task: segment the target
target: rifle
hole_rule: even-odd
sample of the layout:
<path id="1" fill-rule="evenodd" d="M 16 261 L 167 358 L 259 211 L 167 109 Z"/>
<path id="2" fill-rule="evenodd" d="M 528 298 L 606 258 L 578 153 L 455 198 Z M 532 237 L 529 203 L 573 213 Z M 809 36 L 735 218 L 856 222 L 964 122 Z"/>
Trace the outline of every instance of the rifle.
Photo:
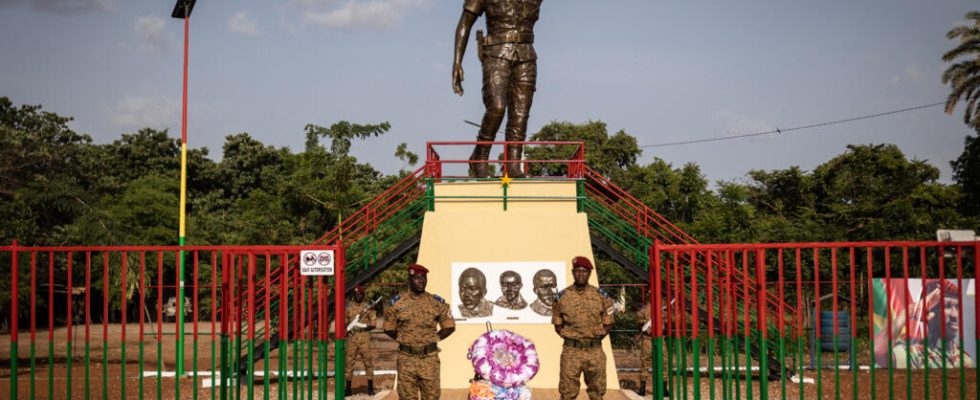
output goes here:
<path id="1" fill-rule="evenodd" d="M 477 30 L 475 38 L 477 43 L 476 50 L 478 58 L 481 63 L 483 62 L 484 54 L 483 56 L 484 50 L 484 46 L 486 42 L 484 34 L 482 30 Z"/>
<path id="2" fill-rule="evenodd" d="M 346 327 L 346 332 L 350 332 L 354 328 L 356 324 L 358 324 L 360 319 L 363 315 L 377 304 L 382 298 L 381 296 L 378 296 L 372 303 L 364 307 Z"/>

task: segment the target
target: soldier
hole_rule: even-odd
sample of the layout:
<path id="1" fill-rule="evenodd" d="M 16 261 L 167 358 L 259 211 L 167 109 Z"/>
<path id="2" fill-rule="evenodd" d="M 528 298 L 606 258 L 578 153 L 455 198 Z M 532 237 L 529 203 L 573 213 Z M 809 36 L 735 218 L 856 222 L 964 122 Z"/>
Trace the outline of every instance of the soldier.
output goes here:
<path id="1" fill-rule="evenodd" d="M 533 45 L 534 37 L 533 29 L 538 18 L 542 0 L 465 0 L 462 13 L 456 30 L 452 76 L 454 92 L 462 97 L 463 68 L 462 62 L 472 26 L 479 16 L 486 13 L 488 36 L 482 37 L 481 32 L 477 33 L 477 52 L 483 68 L 483 101 L 486 109 L 478 136 L 477 141 L 493 141 L 507 111 L 506 141 L 524 141 L 533 95 L 536 88 L 537 56 Z M 478 161 L 470 166 L 470 175 L 479 178 L 490 177 L 489 166 L 484 162 L 489 158 L 490 144 L 477 144 L 469 160 Z M 523 147 L 519 145 L 507 146 L 507 160 L 521 160 Z M 506 174 L 513 178 L 524 177 L 518 162 L 508 164 Z"/>
<path id="2" fill-rule="evenodd" d="M 468 268 L 459 275 L 458 284 L 459 296 L 462 304 L 458 306 L 462 318 L 483 318 L 492 316 L 493 307 L 493 303 L 485 298 L 487 291 L 485 275 L 479 270 L 475 268 Z"/>
<path id="3" fill-rule="evenodd" d="M 538 314 L 544 316 L 552 316 L 552 306 L 555 300 L 557 284 L 557 279 L 555 274 L 551 270 L 545 269 L 541 269 L 535 273 L 532 279 L 533 290 L 537 298 L 531 305 L 532 310 Z"/>
<path id="4" fill-rule="evenodd" d="M 640 345 L 641 361 L 641 376 L 644 376 L 640 382 L 639 395 L 646 396 L 646 382 L 650 375 L 645 372 L 653 365 L 653 361 L 652 328 L 650 303 L 646 303 L 637 313 L 638 320 L 642 325 L 639 341 Z M 668 355 L 666 351 L 663 351 L 662 368 L 664 379 L 667 375 L 667 359 Z M 663 389 L 664 397 L 669 397 L 668 387 L 665 379 L 663 382 Z"/>
<path id="5" fill-rule="evenodd" d="M 347 336 L 346 369 L 345 373 L 346 377 L 345 396 L 352 396 L 352 378 L 354 370 L 354 364 L 358 359 L 362 360 L 367 378 L 367 391 L 369 395 L 375 395 L 373 380 L 374 374 L 373 355 L 371 351 L 371 341 L 370 332 L 375 326 L 375 313 L 371 303 L 366 301 L 364 295 L 366 290 L 358 284 L 354 289 L 353 300 L 346 304 L 345 313 L 346 323 L 349 327 Z"/>
<path id="6" fill-rule="evenodd" d="M 409 275 L 408 279 L 409 291 L 393 297 L 385 311 L 384 329 L 386 334 L 399 343 L 399 351 L 397 355 L 397 393 L 400 400 L 418 399 L 421 394 L 421 400 L 438 400 L 440 396 L 440 360 L 438 354 L 437 342 L 446 338 L 455 331 L 455 326 L 449 305 L 440 297 L 426 292 L 428 270 L 423 265 L 413 264 L 408 267 Z"/>
<path id="7" fill-rule="evenodd" d="M 589 400 L 601 400 L 606 390 L 606 356 L 601 347 L 602 340 L 612 328 L 613 300 L 603 291 L 587 283 L 593 267 L 591 261 L 585 257 L 579 256 L 572 260 L 574 284 L 560 292 L 552 310 L 552 321 L 556 331 L 564 340 L 560 363 L 559 393 L 562 400 L 573 400 L 578 396 L 580 385 L 580 376 L 584 374 Z"/>

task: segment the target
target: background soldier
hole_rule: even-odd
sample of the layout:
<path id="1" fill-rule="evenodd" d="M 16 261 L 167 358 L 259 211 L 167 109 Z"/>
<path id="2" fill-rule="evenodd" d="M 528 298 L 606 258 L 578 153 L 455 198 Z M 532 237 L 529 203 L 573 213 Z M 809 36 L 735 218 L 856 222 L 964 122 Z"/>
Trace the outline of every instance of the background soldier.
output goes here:
<path id="1" fill-rule="evenodd" d="M 421 400 L 438 400 L 440 396 L 440 360 L 438 354 L 437 342 L 444 339 L 456 330 L 449 305 L 441 297 L 425 292 L 428 271 L 424 266 L 413 264 L 408 267 L 409 275 L 408 279 L 409 291 L 393 297 L 385 311 L 384 329 L 386 334 L 399 343 L 399 351 L 397 355 L 397 393 L 400 400 L 417 399 L 421 396 Z"/>
<path id="2" fill-rule="evenodd" d="M 559 392 L 562 400 L 572 400 L 577 398 L 580 387 L 580 376 L 584 374 L 588 395 L 591 400 L 601 400 L 606 390 L 606 356 L 601 347 L 602 340 L 612 328 L 613 300 L 603 291 L 587 283 L 594 265 L 585 257 L 579 256 L 572 259 L 574 284 L 558 294 L 558 298 L 553 307 L 552 321 L 556 331 L 565 340 L 560 360 Z"/>
<path id="3" fill-rule="evenodd" d="M 646 303 L 637 313 L 638 320 L 641 325 L 641 333 L 639 338 L 641 359 L 641 375 L 639 395 L 646 396 L 646 384 L 647 380 L 651 375 L 647 373 L 648 368 L 652 368 L 653 362 L 652 327 L 650 303 Z M 666 351 L 663 351 L 662 366 L 663 376 L 665 380 L 667 376 L 667 359 L 668 355 Z M 669 397 L 668 387 L 664 379 L 663 388 L 664 397 Z"/>
<path id="4" fill-rule="evenodd" d="M 454 60 L 452 75 L 454 93 L 463 95 L 462 83 L 463 79 L 462 61 L 469 38 L 471 27 L 479 16 L 486 13 L 488 36 L 481 38 L 481 31 L 477 36 L 477 51 L 483 67 L 483 98 L 485 111 L 477 141 L 493 141 L 507 111 L 506 141 L 524 141 L 530 109 L 536 85 L 537 57 L 533 44 L 534 38 L 533 29 L 538 17 L 542 0 L 465 0 L 462 14 L 456 30 Z M 470 158 L 474 161 L 487 161 L 490 153 L 490 145 L 477 144 Z M 489 166 L 483 162 L 471 164 L 469 175 L 480 178 L 490 177 Z M 521 160 L 523 146 L 507 146 L 507 160 Z M 519 163 L 508 163 L 506 175 L 514 178 L 523 177 Z"/>
<path id="5" fill-rule="evenodd" d="M 347 338 L 346 367 L 345 373 L 346 377 L 345 396 L 352 396 L 352 378 L 354 370 L 354 364 L 359 358 L 363 363 L 368 381 L 367 390 L 369 395 L 375 395 L 373 382 L 374 372 L 373 354 L 371 352 L 371 343 L 370 330 L 374 329 L 376 322 L 375 313 L 373 309 L 373 304 L 364 299 L 365 289 L 359 285 L 354 288 L 353 300 L 346 304 L 345 314 L 346 322 L 349 326 Z"/>

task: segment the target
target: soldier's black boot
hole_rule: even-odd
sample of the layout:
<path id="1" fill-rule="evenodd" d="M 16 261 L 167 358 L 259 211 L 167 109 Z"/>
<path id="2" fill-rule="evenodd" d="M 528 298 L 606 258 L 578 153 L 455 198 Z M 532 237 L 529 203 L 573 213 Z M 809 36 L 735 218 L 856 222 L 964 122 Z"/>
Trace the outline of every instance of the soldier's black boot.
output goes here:
<path id="1" fill-rule="evenodd" d="M 668 389 L 668 385 L 666 380 L 664 380 L 663 383 L 663 394 L 665 398 L 666 398 L 670 397 L 670 393 Z"/>
<path id="2" fill-rule="evenodd" d="M 367 383 L 367 394 L 371 396 L 374 396 L 375 394 L 373 379 L 369 379 Z"/>
<path id="3" fill-rule="evenodd" d="M 646 394 L 646 381 L 644 380 L 643 379 L 640 383 L 640 385 L 638 391 L 638 395 L 641 396 L 645 396 Z"/>
<path id="4" fill-rule="evenodd" d="M 507 158 L 508 162 L 507 169 L 507 175 L 511 178 L 524 178 L 525 175 L 521 168 L 522 162 L 521 164 L 523 149 L 523 145 L 509 145 L 507 149 Z"/>
<path id="5" fill-rule="evenodd" d="M 346 382 L 345 389 L 345 397 L 353 396 L 352 395 L 352 382 L 351 380 L 347 380 Z"/>

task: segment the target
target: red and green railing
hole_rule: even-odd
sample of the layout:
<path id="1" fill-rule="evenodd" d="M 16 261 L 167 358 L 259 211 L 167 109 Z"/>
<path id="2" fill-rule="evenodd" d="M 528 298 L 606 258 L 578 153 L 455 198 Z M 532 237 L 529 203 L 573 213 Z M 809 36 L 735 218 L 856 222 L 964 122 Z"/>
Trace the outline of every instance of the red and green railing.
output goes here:
<path id="1" fill-rule="evenodd" d="M 325 397 L 326 384 L 327 303 L 328 281 L 318 277 L 283 278 L 281 287 L 265 289 L 302 296 L 304 303 L 323 309 L 319 316 L 307 311 L 290 314 L 282 304 L 277 311 L 268 297 L 257 296 L 259 286 L 268 286 L 273 269 L 295 257 L 302 250 L 334 250 L 339 257 L 336 265 L 338 276 L 343 276 L 343 249 L 327 246 L 112 246 L 26 247 L 15 244 L 0 247 L 0 261 L 6 266 L 3 270 L 4 293 L 10 294 L 9 308 L 3 307 L 11 322 L 9 355 L 10 375 L 0 385 L 6 383 L 11 398 L 83 399 L 100 398 L 238 398 L 246 392 L 250 399 L 254 397 L 255 379 L 238 377 L 230 359 L 232 341 L 259 341 L 255 328 L 264 318 L 264 327 L 278 319 L 280 332 L 296 326 L 309 327 L 294 346 L 303 348 L 306 359 L 319 358 L 318 367 L 294 365 L 299 371 L 287 372 L 283 357 L 276 371 L 266 354 L 263 367 L 264 399 L 272 393 L 285 400 L 289 382 L 277 381 L 270 389 L 270 376 L 298 375 L 309 392 L 315 385 L 318 393 Z M 189 308 L 185 317 L 177 310 L 171 322 L 164 322 L 168 311 L 163 298 L 177 296 L 179 274 L 177 270 L 181 251 L 186 255 L 192 280 L 187 283 Z M 188 321 L 189 354 L 176 353 L 179 321 Z M 189 356 L 191 369 L 180 375 L 175 369 Z M 30 332 L 28 344 L 20 342 L 20 333 Z M 38 339 L 47 330 L 46 350 Z M 205 378 L 212 382 L 209 389 L 200 387 Z M 250 329 L 236 329 L 246 319 Z M 248 300 L 234 305 L 236 297 Z M 47 313 L 47 322 L 37 316 Z M 291 381 L 295 390 L 300 380 Z"/>
<path id="2" fill-rule="evenodd" d="M 654 300 L 650 318 L 669 321 L 666 326 L 654 327 L 655 350 L 663 352 L 665 343 L 689 338 L 693 353 L 688 356 L 674 346 L 667 366 L 654 357 L 655 397 L 663 393 L 659 377 L 667 369 L 672 398 L 766 398 L 796 399 L 813 398 L 855 399 L 868 397 L 957 399 L 977 398 L 976 356 L 967 352 L 965 320 L 977 321 L 977 309 L 970 310 L 963 292 L 975 287 L 978 272 L 975 260 L 980 249 L 976 243 L 898 242 L 862 242 L 854 243 L 744 244 L 720 245 L 655 245 L 650 249 L 654 267 L 650 271 L 650 296 Z M 762 355 L 775 343 L 780 360 L 787 355 L 795 360 L 794 382 L 783 372 L 774 383 L 764 372 L 757 379 L 750 371 L 755 367 L 765 372 L 769 358 L 761 357 L 753 366 L 747 343 L 758 343 Z M 765 304 L 772 294 L 796 303 L 796 309 L 808 310 L 806 303 L 814 304 L 812 314 L 803 313 L 776 321 L 775 331 Z M 849 315 L 852 325 L 848 346 L 852 354 L 842 366 L 839 336 L 841 305 L 837 299 L 847 297 L 851 302 L 842 315 Z M 720 280 L 711 279 L 717 274 L 707 273 L 708 283 L 702 286 L 692 275 L 693 263 L 703 263 L 710 272 L 721 271 Z M 754 285 L 743 292 L 755 294 L 746 298 L 737 292 L 735 276 L 755 276 Z M 831 327 L 821 323 L 821 296 L 830 293 Z M 821 339 L 833 330 L 830 354 L 823 354 Z M 852 326 L 859 321 L 869 327 L 862 339 Z M 805 355 L 806 341 L 817 340 L 815 350 Z M 980 349 L 980 337 L 975 332 L 970 340 Z M 708 370 L 702 371 L 698 366 L 699 361 L 708 361 Z M 701 352 L 698 345 L 706 338 L 707 351 Z M 808 357 L 815 367 L 804 369 Z M 689 359 L 694 366 L 693 372 L 685 367 Z M 708 319 L 694 314 L 708 312 Z M 694 384 L 685 381 L 690 374 Z"/>

